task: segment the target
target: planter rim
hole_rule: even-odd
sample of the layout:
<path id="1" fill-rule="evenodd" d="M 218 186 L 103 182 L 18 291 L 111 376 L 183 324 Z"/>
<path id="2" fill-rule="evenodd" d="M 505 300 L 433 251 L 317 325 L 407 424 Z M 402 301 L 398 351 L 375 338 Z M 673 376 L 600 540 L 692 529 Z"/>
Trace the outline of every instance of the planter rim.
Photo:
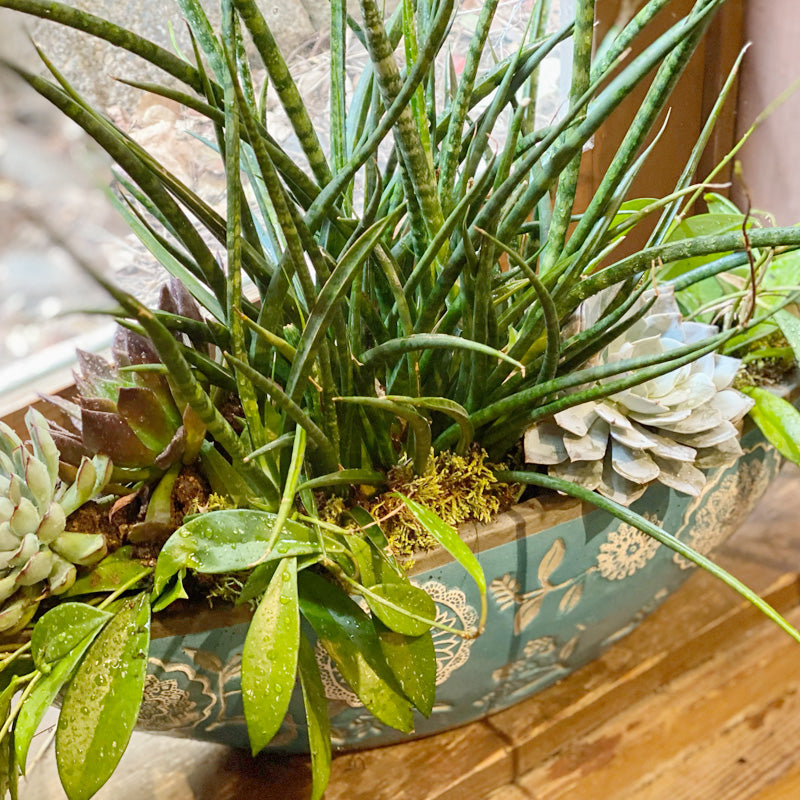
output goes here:
<path id="1" fill-rule="evenodd" d="M 571 497 L 548 494 L 519 503 L 499 515 L 490 523 L 469 522 L 459 527 L 460 536 L 473 553 L 477 554 L 514 541 L 526 538 L 563 523 L 571 521 L 597 509 Z M 190 634 L 248 622 L 253 612 L 248 605 L 238 606 L 222 605 L 210 607 L 201 600 L 180 601 L 151 618 L 151 638 Z M 453 558 L 444 548 L 438 546 L 428 551 L 417 554 L 410 575 L 425 573 L 452 562 Z"/>

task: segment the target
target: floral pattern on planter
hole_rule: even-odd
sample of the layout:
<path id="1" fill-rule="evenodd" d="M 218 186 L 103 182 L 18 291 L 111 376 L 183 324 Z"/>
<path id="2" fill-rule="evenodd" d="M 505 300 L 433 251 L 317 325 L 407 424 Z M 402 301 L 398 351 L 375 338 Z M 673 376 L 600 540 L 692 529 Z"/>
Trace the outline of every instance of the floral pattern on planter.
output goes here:
<path id="1" fill-rule="evenodd" d="M 165 731 L 196 726 L 204 718 L 204 714 L 193 700 L 189 691 L 180 687 L 176 679 L 159 680 L 153 674 L 148 674 L 145 681 L 143 702 L 138 715 L 138 728 L 148 731 Z M 150 662 L 163 669 L 166 665 L 161 664 L 157 658 Z"/>
<path id="2" fill-rule="evenodd" d="M 477 709 L 491 708 L 501 701 L 513 701 L 515 696 L 527 697 L 544 685 L 548 685 L 565 676 L 571 671 L 567 663 L 579 641 L 580 636 L 576 635 L 564 643 L 554 636 L 544 636 L 531 640 L 525 645 L 522 658 L 505 665 L 493 672 L 492 679 L 496 685 L 491 691 L 472 704 Z"/>
<path id="3" fill-rule="evenodd" d="M 597 571 L 605 580 L 623 580 L 643 568 L 655 555 L 659 545 L 654 539 L 643 534 L 631 525 L 622 523 L 617 530 L 610 531 L 606 541 L 600 545 L 596 563 L 579 573 L 570 576 L 561 582 L 555 584 L 549 580 L 565 558 L 567 545 L 563 539 L 557 537 L 539 564 L 537 570 L 538 588 L 522 593 L 520 581 L 509 573 L 493 580 L 489 587 L 490 594 L 497 604 L 501 612 L 512 606 L 518 606 L 514 618 L 514 632 L 517 636 L 532 623 L 540 612 L 548 594 L 560 594 L 558 613 L 567 615 L 577 607 L 583 596 L 586 577 Z M 659 523 L 655 514 L 645 512 L 644 517 L 653 522 Z"/>
<path id="4" fill-rule="evenodd" d="M 617 530 L 609 533 L 607 541 L 600 546 L 600 552 L 597 559 L 597 568 L 602 576 L 608 580 L 624 580 L 643 568 L 656 554 L 659 544 L 655 539 L 644 534 L 630 524 L 622 523 Z M 647 513 L 642 515 L 651 522 L 658 524 L 658 520 L 654 514 Z"/>
<path id="5" fill-rule="evenodd" d="M 704 555 L 709 555 L 725 540 L 728 527 L 738 527 L 743 521 L 753 504 L 762 496 L 773 477 L 773 472 L 769 467 L 769 458 L 749 459 L 735 472 L 724 472 L 716 483 L 713 492 L 709 492 L 690 503 L 685 513 L 683 527 L 690 532 L 687 542 L 694 549 Z M 684 569 L 692 568 L 692 563 L 675 553 L 674 562 Z M 762 441 L 749 452 L 761 451 L 766 455 L 772 449 Z"/>
<path id="6" fill-rule="evenodd" d="M 513 627 L 514 634 L 518 635 L 523 631 L 537 618 L 548 595 L 562 593 L 558 605 L 558 613 L 567 613 L 575 608 L 582 598 L 584 577 L 592 570 L 586 570 L 559 583 L 552 583 L 549 578 L 560 566 L 566 553 L 566 545 L 563 539 L 557 537 L 538 566 L 537 573 L 538 587 L 527 592 L 521 592 L 522 585 L 518 579 L 509 573 L 492 580 L 489 586 L 489 592 L 501 612 L 513 606 L 519 606 L 514 614 Z"/>
<path id="7" fill-rule="evenodd" d="M 486 632 L 474 642 L 434 631 L 437 656 L 437 701 L 430 718 L 416 717 L 416 735 L 426 735 L 467 723 L 527 698 L 592 660 L 631 631 L 690 574 L 671 552 L 602 512 L 594 511 L 527 536 L 521 529 L 517 538 L 481 552 L 479 558 L 486 574 L 490 597 Z M 239 671 L 246 624 L 157 640 L 152 643 L 147 695 L 141 722 L 150 729 L 165 730 L 172 714 L 175 722 L 167 732 L 248 748 L 248 740 L 243 719 Z M 764 444 L 757 431 L 751 431 L 742 442 L 745 452 L 735 466 L 710 473 L 701 498 L 692 498 L 656 484 L 632 507 L 704 553 L 730 533 L 752 507 L 780 466 L 779 454 Z M 343 749 L 386 745 L 409 737 L 376 722 L 342 680 L 323 651 L 318 652 L 328 694 L 334 744 Z M 416 576 L 414 581 L 434 595 L 439 620 L 466 629 L 475 625 L 480 598 L 473 582 L 456 563 L 448 563 Z M 290 752 L 308 752 L 302 695 L 296 687 L 283 727 L 270 747 Z"/>

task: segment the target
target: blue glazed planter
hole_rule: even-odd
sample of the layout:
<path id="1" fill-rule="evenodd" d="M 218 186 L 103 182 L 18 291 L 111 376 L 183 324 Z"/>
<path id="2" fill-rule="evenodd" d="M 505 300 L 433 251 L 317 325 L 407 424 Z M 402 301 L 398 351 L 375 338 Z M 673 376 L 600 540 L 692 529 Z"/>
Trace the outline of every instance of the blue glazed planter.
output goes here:
<path id="1" fill-rule="evenodd" d="M 628 525 L 566 498 L 547 498 L 545 504 L 533 500 L 516 507 L 487 527 L 476 527 L 464 537 L 478 554 L 489 584 L 489 611 L 486 632 L 473 642 L 434 630 L 437 655 L 437 703 L 429 720 L 418 714 L 415 737 L 462 725 L 520 701 L 571 673 L 631 631 L 690 575 L 690 564 Z M 240 621 L 198 632 L 153 639 L 140 729 L 220 742 L 235 747 L 249 748 L 240 693 L 240 663 L 247 622 Z M 654 484 L 632 508 L 657 522 L 706 555 L 731 534 L 762 495 L 780 467 L 780 457 L 753 429 L 742 442 L 746 454 L 732 467 L 712 473 L 701 498 L 690 498 Z M 378 746 L 410 738 L 379 723 L 363 708 L 319 645 L 317 655 L 328 697 L 335 746 L 345 748 Z M 461 628 L 475 626 L 479 605 L 477 590 L 461 567 L 435 552 L 420 562 L 414 581 L 429 591 L 437 603 L 439 620 Z M 302 696 L 296 691 L 281 730 L 270 747 L 291 752 L 307 752 Z"/>

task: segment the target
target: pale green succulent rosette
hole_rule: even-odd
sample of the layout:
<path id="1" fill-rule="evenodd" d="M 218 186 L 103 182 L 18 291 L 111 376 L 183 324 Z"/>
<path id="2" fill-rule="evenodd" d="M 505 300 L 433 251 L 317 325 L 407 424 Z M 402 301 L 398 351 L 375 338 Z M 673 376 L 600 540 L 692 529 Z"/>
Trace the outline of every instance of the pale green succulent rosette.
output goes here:
<path id="1" fill-rule="evenodd" d="M 626 506 L 638 498 L 653 480 L 683 493 L 698 496 L 707 480 L 703 470 L 728 465 L 742 454 L 736 425 L 753 406 L 753 400 L 731 387 L 741 361 L 711 352 L 689 364 L 598 401 L 582 403 L 555 414 L 551 419 L 532 426 L 525 434 L 524 446 L 526 462 L 547 466 L 550 473 L 595 491 Z M 597 364 L 608 364 L 642 356 L 657 355 L 716 335 L 716 326 L 683 320 L 671 286 L 659 286 L 657 294 L 645 293 L 630 313 L 634 314 L 647 303 L 653 303 L 647 313 L 598 354 Z M 587 329 L 599 318 L 604 297 L 596 296 L 582 306 L 580 328 Z"/>
<path id="2" fill-rule="evenodd" d="M 59 479 L 59 454 L 44 416 L 30 408 L 25 418 L 31 442 L 30 450 L 9 426 L 0 421 L 0 632 L 9 631 L 27 623 L 43 598 L 68 591 L 76 579 L 76 566 L 92 565 L 106 554 L 106 543 L 103 535 L 65 531 L 66 521 L 70 514 L 101 492 L 111 476 L 112 464 L 104 455 L 82 460 L 73 484 L 67 485 Z"/>

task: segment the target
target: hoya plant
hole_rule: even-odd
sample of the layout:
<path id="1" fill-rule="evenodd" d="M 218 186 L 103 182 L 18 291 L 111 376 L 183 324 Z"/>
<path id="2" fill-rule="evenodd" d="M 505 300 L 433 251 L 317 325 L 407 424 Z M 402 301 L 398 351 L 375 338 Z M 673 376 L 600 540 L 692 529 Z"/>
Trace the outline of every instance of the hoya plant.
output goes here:
<path id="1" fill-rule="evenodd" d="M 78 93 L 42 51 L 47 78 L 9 63 L 5 66 L 81 127 L 116 164 L 115 204 L 171 282 L 154 308 L 117 287 L 53 225 L 50 233 L 113 297 L 121 333 L 111 359 L 81 354 L 73 401 L 53 401 L 68 416 L 48 434 L 39 417 L 31 417 L 32 452 L 6 432 L 8 454 L 0 450 L 0 530 L 7 539 L 2 612 L 9 630 L 0 658 L 0 774 L 13 795 L 36 725 L 59 692 L 65 693 L 55 738 L 59 774 L 69 798 L 88 798 L 109 778 L 126 746 L 142 700 L 150 619 L 202 587 L 254 609 L 242 656 L 242 695 L 252 751 L 261 751 L 278 731 L 298 678 L 305 703 L 316 799 L 326 788 L 331 752 L 325 697 L 310 631 L 367 708 L 382 722 L 405 732 L 433 708 L 436 665 L 431 630 L 475 638 L 484 627 L 486 583 L 480 566 L 455 527 L 515 499 L 526 486 L 569 494 L 596 504 L 720 577 L 795 637 L 794 630 L 745 586 L 627 505 L 654 479 L 691 494 L 703 487 L 704 471 L 737 457 L 736 424 L 751 408 L 784 452 L 796 417 L 761 387 L 732 386 L 742 355 L 800 343 L 790 305 L 800 273 L 792 251 L 800 245 L 800 229 L 761 227 L 749 216 L 708 197 L 711 221 L 692 227 L 696 203 L 715 176 L 695 176 L 702 153 L 736 76 L 732 72 L 671 194 L 644 200 L 629 197 L 631 185 L 659 135 L 655 127 L 682 72 L 723 0 L 698 0 L 647 46 L 638 47 L 670 0 L 649 0 L 595 49 L 593 0 L 577 1 L 575 17 L 557 31 L 547 30 L 549 2 L 535 0 L 517 50 L 495 59 L 488 38 L 499 1 L 482 3 L 460 74 L 448 52 L 447 36 L 457 9 L 455 0 L 403 0 L 387 18 L 376 0 L 359 0 L 357 15 L 341 0 L 330 0 L 330 130 L 322 138 L 257 1 L 221 0 L 221 29 L 213 29 L 199 0 L 179 0 L 193 40 L 191 53 L 171 52 L 104 19 L 51 0 L 0 0 L 0 6 L 54 21 L 127 50 L 163 72 L 163 83 L 123 79 L 140 90 L 182 105 L 203 119 L 226 178 L 225 211 L 200 196 Z M 409 580 L 401 556 L 413 539 L 446 548 L 474 579 L 484 601 L 475 629 L 457 630 L 436 620 L 434 601 Z M 575 201 L 582 153 L 616 108 L 642 85 L 646 97 L 588 205 Z M 572 79 L 564 114 L 539 127 L 535 115 L 540 64 L 562 42 L 572 47 Z M 91 462 L 96 480 L 80 495 L 103 520 L 123 520 L 106 539 L 111 553 L 93 567 L 97 540 L 70 522 L 72 484 L 87 488 Z M 275 93 L 301 153 L 294 157 L 273 136 L 267 94 Z M 192 504 L 177 504 L 175 483 L 188 473 L 200 475 Z M 348 47 L 368 56 L 361 78 L 348 92 Z M 452 499 L 432 504 L 448 470 L 457 472 Z M 648 244 L 630 254 L 628 233 L 645 227 Z"/>

